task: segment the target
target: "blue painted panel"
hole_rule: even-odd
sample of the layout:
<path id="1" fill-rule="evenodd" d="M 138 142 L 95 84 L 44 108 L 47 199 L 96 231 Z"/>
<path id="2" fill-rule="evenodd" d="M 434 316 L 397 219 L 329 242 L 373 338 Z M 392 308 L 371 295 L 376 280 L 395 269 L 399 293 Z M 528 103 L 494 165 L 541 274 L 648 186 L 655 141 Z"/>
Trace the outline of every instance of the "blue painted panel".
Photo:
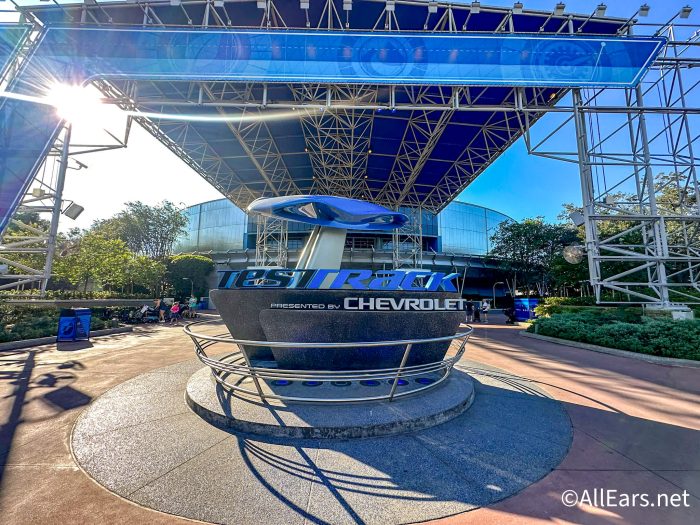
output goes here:
<path id="1" fill-rule="evenodd" d="M 0 24 L 0 73 L 4 73 L 5 69 L 10 63 L 29 30 L 29 26 L 12 24 Z"/>
<path id="2" fill-rule="evenodd" d="M 3 231 L 14 211 L 21 201 L 36 172 L 54 140 L 58 129 L 59 120 L 53 107 L 19 100 L 0 98 L 0 232 Z"/>
<path id="3" fill-rule="evenodd" d="M 24 162 L 16 157 L 29 156 L 40 157 L 44 147 L 42 143 L 34 146 L 33 150 L 26 142 L 27 134 L 32 132 L 33 123 L 25 114 L 26 107 L 30 104 L 0 98 L 0 233 L 4 227 L 5 223 L 4 217 L 9 217 L 23 195 L 24 181 L 24 170 L 16 168 Z M 6 69 L 10 64 L 29 30 L 28 26 L 12 24 L 13 25 L 0 24 L 0 74 L 4 73 Z M 28 145 L 32 151 L 27 151 Z"/>
<path id="4" fill-rule="evenodd" d="M 261 81 L 463 85 L 468 84 L 485 85 L 579 87 L 611 87 L 634 86 L 666 40 L 662 37 L 652 38 L 508 34 L 504 35 L 330 32 L 290 30 L 285 31 L 103 28 L 68 28 L 50 27 L 36 56 L 49 71 L 63 72 L 77 81 L 96 75 L 128 78 L 257 80 Z"/>

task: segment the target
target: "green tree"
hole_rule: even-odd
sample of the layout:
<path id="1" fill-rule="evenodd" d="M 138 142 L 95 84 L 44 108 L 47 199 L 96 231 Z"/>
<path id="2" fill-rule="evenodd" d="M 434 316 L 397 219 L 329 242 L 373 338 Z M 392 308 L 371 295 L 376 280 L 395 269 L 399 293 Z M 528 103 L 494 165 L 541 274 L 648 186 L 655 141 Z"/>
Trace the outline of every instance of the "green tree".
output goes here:
<path id="1" fill-rule="evenodd" d="M 155 296 L 159 293 L 161 284 L 165 276 L 167 269 L 166 265 L 162 262 L 140 255 L 133 255 L 128 262 L 126 270 L 127 274 L 127 286 L 129 286 L 129 292 L 133 294 L 136 291 L 147 291 Z"/>
<path id="2" fill-rule="evenodd" d="M 53 270 L 54 275 L 58 278 L 66 280 L 75 286 L 80 286 L 85 293 L 91 284 L 108 289 L 118 289 L 127 284 L 129 263 L 133 256 L 123 241 L 116 239 L 109 239 L 89 231 L 77 241 L 75 246 L 68 255 L 56 258 Z"/>
<path id="3" fill-rule="evenodd" d="M 165 201 L 156 206 L 151 206 L 138 201 L 126 203 L 126 209 L 111 218 L 94 223 L 91 230 L 107 238 L 122 240 L 132 252 L 158 260 L 163 261 L 172 253 L 173 246 L 176 241 L 186 230 L 188 220 L 184 213 L 171 202 Z"/>
<path id="4" fill-rule="evenodd" d="M 491 255 L 499 259 L 499 266 L 509 275 L 511 289 L 515 290 L 518 286 L 526 288 L 529 294 L 535 290 L 541 295 L 548 295 L 552 287 L 565 285 L 563 272 L 556 273 L 563 259 L 561 254 L 564 247 L 579 242 L 579 236 L 576 228 L 563 224 L 547 224 L 541 216 L 517 222 L 510 221 L 500 224 L 493 237 Z"/>
<path id="5" fill-rule="evenodd" d="M 194 295 L 198 297 L 205 295 L 208 291 L 208 278 L 214 268 L 214 264 L 211 258 L 205 256 L 197 255 L 184 254 L 172 257 L 169 262 L 168 269 L 168 281 L 175 293 L 176 297 L 182 297 L 189 296 L 192 288 L 194 289 Z"/>

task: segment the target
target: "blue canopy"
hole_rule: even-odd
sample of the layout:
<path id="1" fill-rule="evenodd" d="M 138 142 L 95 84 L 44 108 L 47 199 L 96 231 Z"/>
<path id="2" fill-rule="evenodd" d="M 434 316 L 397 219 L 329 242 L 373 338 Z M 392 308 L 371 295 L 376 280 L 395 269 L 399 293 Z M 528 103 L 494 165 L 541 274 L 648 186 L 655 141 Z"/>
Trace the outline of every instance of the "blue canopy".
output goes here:
<path id="1" fill-rule="evenodd" d="M 516 85 L 519 104 L 553 105 L 572 87 L 634 86 L 663 45 L 663 39 L 627 38 L 616 35 L 625 20 L 549 13 L 482 7 L 478 13 L 453 5 L 451 24 L 461 32 L 436 27 L 449 7 L 438 1 L 435 12 L 424 2 L 396 0 L 389 26 L 376 24 L 385 14 L 385 2 L 354 0 L 352 11 L 343 11 L 343 0 L 334 0 L 335 8 L 348 22 L 324 28 L 326 1 L 311 1 L 308 11 L 292 0 L 274 3 L 285 28 L 266 27 L 256 1 L 229 2 L 213 7 L 206 2 L 148 3 L 148 7 L 124 1 L 22 6 L 29 19 L 38 19 L 46 26 L 26 66 L 8 89 L 34 96 L 38 79 L 77 83 L 95 79 L 114 96 L 133 97 L 143 126 L 242 209 L 257 198 L 305 193 L 355 197 L 392 206 L 422 206 L 437 212 L 455 197 L 521 135 L 523 125 L 532 126 L 542 114 L 516 112 Z M 4 228 L 61 127 L 53 108 L 20 100 L 0 99 L 0 231 Z M 306 112 L 247 125 L 234 119 L 270 115 L 276 105 L 312 108 Z M 312 106 L 326 97 L 338 106 L 329 110 Z M 338 102 L 367 103 L 367 108 L 342 109 Z M 229 121 L 195 121 L 191 118 L 224 115 Z M 198 28 L 191 21 L 207 19 L 212 27 Z M 171 118 L 185 114 L 190 120 L 184 123 Z M 251 107 L 239 106 L 243 96 L 251 101 Z M 469 105 L 469 111 L 459 111 L 459 105 Z"/>

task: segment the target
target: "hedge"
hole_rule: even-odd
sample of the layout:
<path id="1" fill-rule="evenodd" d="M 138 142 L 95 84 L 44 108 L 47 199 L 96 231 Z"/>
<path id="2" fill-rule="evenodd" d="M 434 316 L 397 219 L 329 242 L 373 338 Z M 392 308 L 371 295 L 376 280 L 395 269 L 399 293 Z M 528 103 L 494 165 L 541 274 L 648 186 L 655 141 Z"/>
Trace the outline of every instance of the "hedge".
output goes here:
<path id="1" fill-rule="evenodd" d="M 700 360 L 700 320 L 690 320 L 652 319 L 634 316 L 624 309 L 601 309 L 597 311 L 583 311 L 575 313 L 556 313 L 548 317 L 540 317 L 533 322 L 527 331 L 548 336 L 652 355 L 696 360 Z"/>
<path id="2" fill-rule="evenodd" d="M 84 299 L 153 299 L 153 295 L 148 293 L 138 293 L 130 294 L 117 291 L 91 291 L 85 292 L 78 290 L 47 290 L 45 297 L 40 297 L 40 291 L 37 289 L 29 290 L 7 290 L 0 292 L 0 301 L 4 298 L 8 299 L 23 298 L 27 297 L 57 300 Z"/>
<path id="3" fill-rule="evenodd" d="M 6 305 L 0 305 L 0 342 L 5 342 L 53 336 L 57 333 L 60 308 L 17 305 Z M 108 322 L 96 315 L 97 311 L 93 310 L 91 329 L 96 330 L 108 327 Z"/>
<path id="4" fill-rule="evenodd" d="M 595 297 L 586 296 L 588 297 L 548 297 L 540 299 L 540 303 L 535 309 L 535 313 L 539 316 L 549 316 L 558 313 L 577 313 L 588 310 L 599 311 L 604 308 L 615 310 L 624 309 L 630 318 L 638 317 L 640 322 L 642 317 L 645 313 L 641 306 L 628 306 L 624 307 L 608 306 L 596 306 Z M 696 318 L 700 319 L 700 305 L 688 305 L 694 313 Z M 612 300 L 611 297 L 603 297 L 604 300 Z M 670 313 L 665 315 L 670 317 Z"/>

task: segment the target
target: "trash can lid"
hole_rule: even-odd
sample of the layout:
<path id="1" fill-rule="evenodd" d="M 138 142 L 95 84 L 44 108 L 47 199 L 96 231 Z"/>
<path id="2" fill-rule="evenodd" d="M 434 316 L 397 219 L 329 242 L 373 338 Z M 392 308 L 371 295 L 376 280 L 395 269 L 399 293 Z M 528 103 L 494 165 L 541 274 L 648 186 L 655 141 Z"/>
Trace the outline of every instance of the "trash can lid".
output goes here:
<path id="1" fill-rule="evenodd" d="M 91 314 L 91 309 L 89 308 L 73 308 L 75 315 L 82 315 Z"/>

